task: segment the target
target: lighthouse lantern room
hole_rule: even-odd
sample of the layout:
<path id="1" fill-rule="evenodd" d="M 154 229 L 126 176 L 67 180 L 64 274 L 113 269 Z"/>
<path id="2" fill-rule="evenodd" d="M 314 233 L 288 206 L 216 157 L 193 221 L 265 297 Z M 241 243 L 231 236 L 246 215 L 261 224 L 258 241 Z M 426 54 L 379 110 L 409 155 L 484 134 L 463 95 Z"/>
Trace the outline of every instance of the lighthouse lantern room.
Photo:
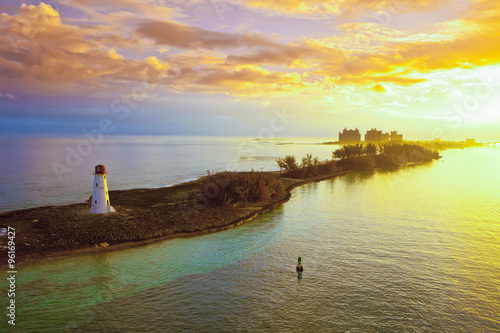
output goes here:
<path id="1" fill-rule="evenodd" d="M 91 213 L 111 213 L 115 211 L 110 204 L 107 183 L 106 177 L 107 173 L 106 169 L 104 165 L 98 164 L 100 165 L 95 166 L 94 176 L 94 180 L 92 196 L 91 209 Z"/>

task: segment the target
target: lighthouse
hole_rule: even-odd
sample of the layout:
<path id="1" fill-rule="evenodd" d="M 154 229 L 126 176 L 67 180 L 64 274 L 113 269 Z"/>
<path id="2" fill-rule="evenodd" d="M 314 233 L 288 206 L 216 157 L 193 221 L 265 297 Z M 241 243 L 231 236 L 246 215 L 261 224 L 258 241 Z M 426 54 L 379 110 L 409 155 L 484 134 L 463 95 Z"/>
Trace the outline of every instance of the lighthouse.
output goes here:
<path id="1" fill-rule="evenodd" d="M 100 165 L 95 166 L 94 176 L 94 180 L 92 196 L 91 209 L 91 213 L 95 213 L 99 214 L 106 213 L 111 213 L 115 211 L 113 207 L 112 208 L 110 204 L 107 183 L 106 177 L 107 173 L 106 169 L 104 165 L 98 164 Z"/>

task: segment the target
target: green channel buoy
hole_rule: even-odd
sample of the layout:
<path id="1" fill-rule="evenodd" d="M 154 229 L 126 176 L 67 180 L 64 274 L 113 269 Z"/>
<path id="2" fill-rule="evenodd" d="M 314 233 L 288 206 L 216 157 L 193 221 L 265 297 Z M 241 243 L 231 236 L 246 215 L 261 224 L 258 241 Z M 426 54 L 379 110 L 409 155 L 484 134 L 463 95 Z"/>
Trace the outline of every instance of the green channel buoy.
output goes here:
<path id="1" fill-rule="evenodd" d="M 298 263 L 296 267 L 296 271 L 300 273 L 300 271 L 301 273 L 304 269 L 301 263 L 301 256 L 299 256 L 298 259 Z"/>

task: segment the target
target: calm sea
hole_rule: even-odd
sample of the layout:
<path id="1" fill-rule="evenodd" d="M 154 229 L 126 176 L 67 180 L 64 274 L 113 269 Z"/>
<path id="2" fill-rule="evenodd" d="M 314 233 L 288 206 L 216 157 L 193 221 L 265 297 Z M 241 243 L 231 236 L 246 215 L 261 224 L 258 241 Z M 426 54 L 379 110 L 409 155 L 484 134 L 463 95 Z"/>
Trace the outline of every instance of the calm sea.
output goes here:
<path id="1" fill-rule="evenodd" d="M 353 174 L 295 188 L 289 202 L 246 224 L 226 231 L 192 238 L 171 240 L 143 247 L 109 253 L 72 257 L 22 265 L 18 266 L 16 302 L 16 330 L 39 332 L 233 332 L 237 331 L 308 332 L 499 332 L 500 325 L 500 148 L 478 148 L 442 152 L 443 159 L 421 166 Z M 138 174 L 153 172 L 156 176 L 163 165 L 188 165 L 195 171 L 200 160 L 213 162 L 209 168 L 223 168 L 227 155 L 242 165 L 253 162 L 248 158 L 240 160 L 241 153 L 231 154 L 227 144 L 208 143 L 178 148 L 177 155 L 162 142 L 158 147 L 148 144 L 141 148 L 130 145 L 136 157 L 126 158 L 126 146 L 117 145 L 106 148 L 114 157 L 99 161 L 110 165 L 109 179 L 128 179 L 119 170 L 136 169 Z M 287 154 L 301 150 L 298 145 L 282 146 L 260 143 L 267 147 L 254 156 L 256 161 L 274 159 L 276 151 Z M 83 187 L 91 179 L 92 161 L 83 168 L 88 175 L 80 179 Z M 306 270 L 299 277 L 294 269 L 299 254 Z M 154 183 L 156 178 L 151 175 L 150 183 L 144 180 L 139 185 L 168 185 L 170 181 Z M 197 173 L 179 173 L 176 179 L 196 177 Z M 25 152 L 27 167 L 35 157 Z M 253 164 L 260 164 L 273 169 L 274 161 Z M 133 187 L 136 183 L 123 181 L 121 187 Z M 7 326 L 5 315 L 0 324 L 0 331 Z M 7 297 L 1 297 L 0 306 L 5 309 Z M 178 157 L 180 153 L 193 159 L 188 161 Z M 2 278 L 0 288 L 6 291 L 7 285 Z M 48 153 L 37 157 L 47 160 Z M 121 171 L 129 176 L 135 172 Z M 217 154 L 210 147 L 218 147 Z"/>
<path id="2" fill-rule="evenodd" d="M 269 140 L 256 140 L 245 138 L 131 136 L 125 137 L 107 136 L 102 141 L 93 143 L 83 138 L 57 139 L 35 138 L 0 138 L 0 156 L 4 156 L 0 165 L 0 212 L 49 205 L 59 205 L 84 202 L 91 196 L 94 166 L 101 163 L 105 165 L 108 171 L 108 185 L 110 190 L 169 186 L 198 178 L 210 171 L 223 171 L 278 170 L 275 159 L 290 154 L 300 159 L 309 152 L 321 159 L 331 159 L 336 146 L 313 144 L 332 140 L 316 138 L 302 138 Z"/>

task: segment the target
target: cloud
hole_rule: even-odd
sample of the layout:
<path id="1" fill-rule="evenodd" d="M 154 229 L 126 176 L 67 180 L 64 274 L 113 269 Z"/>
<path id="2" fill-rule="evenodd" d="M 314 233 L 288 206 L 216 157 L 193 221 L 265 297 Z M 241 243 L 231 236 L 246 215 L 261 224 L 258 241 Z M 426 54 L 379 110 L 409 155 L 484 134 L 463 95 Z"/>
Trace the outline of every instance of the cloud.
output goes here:
<path id="1" fill-rule="evenodd" d="M 144 0 L 140 1 L 130 0 L 74 0 L 61 2 L 66 6 L 77 9 L 83 12 L 91 18 L 98 20 L 102 20 L 102 16 L 108 16 L 119 13 L 128 13 L 132 14 L 136 17 L 143 16 L 141 17 L 164 19 L 181 16 L 179 12 L 175 8 L 164 6 L 161 0 Z"/>
<path id="2" fill-rule="evenodd" d="M 453 0 L 400 0 L 396 1 L 390 0 L 338 0 L 332 1 L 296 0 L 250 0 L 244 1 L 236 0 L 232 2 L 252 9 L 264 11 L 276 15 L 282 15 L 296 17 L 323 18 L 326 16 L 332 16 L 343 19 L 361 17 L 368 14 L 382 13 L 385 15 L 392 15 L 398 13 L 402 13 L 418 11 L 427 11 L 434 10 L 446 3 L 451 3 Z"/>
<path id="3" fill-rule="evenodd" d="M 143 82 L 151 73 L 158 74 L 162 71 L 157 69 L 160 60 L 153 64 L 149 58 L 129 59 L 120 54 L 115 47 L 122 48 L 129 43 L 131 48 L 140 46 L 141 42 L 118 35 L 114 35 L 110 30 L 100 25 L 83 27 L 62 23 L 59 14 L 50 6 L 43 3 L 37 6 L 21 6 L 19 14 L 10 16 L 4 13 L 0 17 L 1 28 L 0 45 L 0 66 L 2 73 L 9 78 L 9 85 L 16 89 L 20 89 L 31 93 L 55 95 L 64 94 L 79 94 L 102 95 L 110 91 L 123 89 L 123 82 Z M 161 70 L 168 70 L 166 66 Z"/>
<path id="4" fill-rule="evenodd" d="M 211 50 L 216 49 L 229 49 L 241 47 L 253 48 L 254 47 L 271 47 L 279 45 L 265 36 L 246 34 L 233 34 L 211 31 L 178 23 L 169 21 L 147 21 L 140 23 L 136 31 L 141 37 L 153 39 L 157 45 L 166 45 L 179 48 L 190 49 L 202 48 Z"/>
<path id="5" fill-rule="evenodd" d="M 160 20 L 151 12 L 159 5 L 155 3 L 108 0 L 104 2 L 119 12 L 106 15 L 94 11 L 79 18 L 63 16 L 48 4 L 41 3 L 37 6 L 22 5 L 16 14 L 0 14 L 0 80 L 7 78 L 8 87 L 36 94 L 59 95 L 69 94 L 93 96 L 119 95 L 146 81 L 155 84 L 155 94 L 159 96 L 165 91 L 227 94 L 237 96 L 249 96 L 320 95 L 328 93 L 323 86 L 351 85 L 382 93 L 383 84 L 406 87 L 427 81 L 427 73 L 456 68 L 471 68 L 500 62 L 500 49 L 491 46 L 500 44 L 500 13 L 498 4 L 484 1 L 473 5 L 469 16 L 432 25 L 420 31 L 403 31 L 380 24 L 355 21 L 338 25 L 336 35 L 323 33 L 290 40 L 263 33 L 232 33 L 215 31 L 175 21 L 171 17 Z M 356 0 L 345 4 L 346 8 L 332 9 L 339 3 L 303 1 L 250 1 L 247 6 L 262 7 L 293 12 L 313 13 L 324 7 L 340 15 L 350 8 L 377 9 L 388 2 Z M 433 4 L 429 1 L 402 1 L 404 10 L 430 10 Z M 97 1 L 76 1 L 82 10 L 89 10 Z M 160 15 L 166 16 L 184 11 L 176 7 Z M 323 84 L 317 84 L 310 78 L 317 78 Z"/>
<path id="6" fill-rule="evenodd" d="M 386 90 L 381 84 L 377 84 L 373 86 L 370 89 L 376 92 L 385 92 Z"/>
<path id="7" fill-rule="evenodd" d="M 229 55 L 226 62 L 230 65 L 253 64 L 278 65 L 283 65 L 290 66 L 298 60 L 318 56 L 323 52 L 319 50 L 304 44 L 300 44 L 298 45 L 280 45 L 274 48 L 266 49 L 251 53 L 247 53 L 242 55 Z"/>
<path id="8" fill-rule="evenodd" d="M 4 93 L 6 94 L 0 93 L 0 98 L 15 99 L 16 99 L 18 98 L 14 96 L 10 93 Z"/>

